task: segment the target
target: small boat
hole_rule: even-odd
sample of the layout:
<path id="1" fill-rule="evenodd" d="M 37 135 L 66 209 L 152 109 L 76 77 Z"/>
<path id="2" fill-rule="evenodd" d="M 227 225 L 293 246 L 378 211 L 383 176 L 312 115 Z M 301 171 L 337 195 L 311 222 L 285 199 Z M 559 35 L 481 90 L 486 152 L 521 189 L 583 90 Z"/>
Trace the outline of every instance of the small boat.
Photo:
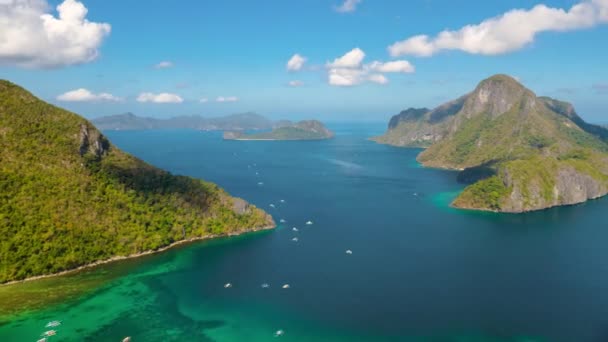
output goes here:
<path id="1" fill-rule="evenodd" d="M 50 327 L 56 327 L 60 325 L 61 325 L 61 321 L 50 321 L 52 322 L 48 322 L 45 327 L 49 328 Z"/>
<path id="2" fill-rule="evenodd" d="M 271 286 L 267 283 L 265 283 L 260 286 L 263 288 L 268 288 Z"/>
<path id="3" fill-rule="evenodd" d="M 286 223 L 286 220 L 284 219 L 280 219 L 280 223 Z"/>
<path id="4" fill-rule="evenodd" d="M 292 238 L 293 243 L 294 242 L 298 242 L 298 238 L 297 237 L 293 237 L 295 238 Z"/>
<path id="5" fill-rule="evenodd" d="M 132 339 L 128 336 L 126 337 L 121 341 L 124 342 L 130 342 L 131 340 Z"/>
<path id="6" fill-rule="evenodd" d="M 352 250 L 346 250 L 346 254 L 350 254 L 349 255 L 353 254 Z"/>
<path id="7" fill-rule="evenodd" d="M 280 202 L 281 203 L 285 203 L 285 200 L 281 199 Z"/>
<path id="8" fill-rule="evenodd" d="M 290 285 L 289 284 L 285 284 L 281 287 L 284 289 L 289 289 L 290 287 Z"/>
<path id="9" fill-rule="evenodd" d="M 280 336 L 284 335 L 284 331 L 282 330 L 278 330 L 276 331 L 274 336 L 276 337 L 280 337 Z"/>
<path id="10" fill-rule="evenodd" d="M 224 286 L 224 288 L 231 288 L 232 286 L 232 284 L 230 283 L 226 283 Z"/>
<path id="11" fill-rule="evenodd" d="M 292 231 L 297 232 L 299 231 L 298 228 L 294 227 L 293 226 Z"/>
<path id="12" fill-rule="evenodd" d="M 308 221 L 307 220 L 306 225 L 311 225 L 314 223 L 312 221 Z"/>
<path id="13" fill-rule="evenodd" d="M 263 184 L 265 183 L 261 182 L 256 183 L 260 186 L 265 185 Z"/>
<path id="14" fill-rule="evenodd" d="M 41 335 L 44 336 L 48 337 L 56 335 L 57 332 L 54 330 L 50 330 L 45 332 Z"/>
<path id="15" fill-rule="evenodd" d="M 47 338 L 42 338 L 38 340 L 36 341 L 38 342 L 47 342 Z"/>

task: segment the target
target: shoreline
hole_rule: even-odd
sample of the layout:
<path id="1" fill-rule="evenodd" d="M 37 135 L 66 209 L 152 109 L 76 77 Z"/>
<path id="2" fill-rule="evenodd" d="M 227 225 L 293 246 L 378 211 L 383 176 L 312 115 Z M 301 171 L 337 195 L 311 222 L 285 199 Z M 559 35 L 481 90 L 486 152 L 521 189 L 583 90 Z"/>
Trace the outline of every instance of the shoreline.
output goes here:
<path id="1" fill-rule="evenodd" d="M 124 256 L 115 256 L 108 259 L 100 260 L 71 269 L 49 274 L 35 276 L 19 280 L 15 280 L 0 284 L 0 287 L 12 285 L 59 276 L 70 274 L 90 268 L 119 261 L 123 261 L 129 259 L 133 259 L 149 255 L 160 253 L 181 245 L 199 241 L 225 237 L 233 237 L 251 233 L 270 230 L 276 228 L 276 225 L 270 225 L 248 230 L 241 230 L 225 234 L 215 235 L 207 235 L 198 237 L 194 237 L 182 240 L 176 241 L 168 245 L 155 250 L 150 250 Z"/>

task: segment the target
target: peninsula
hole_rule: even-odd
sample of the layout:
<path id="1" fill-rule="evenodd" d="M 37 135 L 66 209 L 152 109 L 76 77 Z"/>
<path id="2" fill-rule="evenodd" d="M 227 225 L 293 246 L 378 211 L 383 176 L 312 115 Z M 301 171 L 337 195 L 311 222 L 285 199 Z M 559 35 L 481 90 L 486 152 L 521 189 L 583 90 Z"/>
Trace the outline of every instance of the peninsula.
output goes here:
<path id="1" fill-rule="evenodd" d="M 469 184 L 451 205 L 459 208 L 503 212 L 518 213 L 580 203 L 606 195 L 608 191 L 608 130 L 602 127 L 586 123 L 576 112 L 571 104 L 547 97 L 539 97 L 508 75 L 495 75 L 483 81 L 470 93 L 431 110 L 424 108 L 410 108 L 393 117 L 390 121 L 388 131 L 382 136 L 373 138 L 376 142 L 404 147 L 426 148 L 416 159 L 425 166 L 439 168 L 460 170 L 459 179 Z"/>
<path id="2" fill-rule="evenodd" d="M 0 235 L 0 283 L 57 273 L 108 260 L 134 256 L 159 250 L 181 242 L 215 236 L 230 235 L 256 230 L 273 228 L 275 224 L 268 214 L 243 200 L 232 197 L 215 184 L 183 176 L 177 176 L 152 166 L 116 148 L 105 136 L 83 117 L 46 103 L 20 87 L 7 81 L 0 80 Z"/>

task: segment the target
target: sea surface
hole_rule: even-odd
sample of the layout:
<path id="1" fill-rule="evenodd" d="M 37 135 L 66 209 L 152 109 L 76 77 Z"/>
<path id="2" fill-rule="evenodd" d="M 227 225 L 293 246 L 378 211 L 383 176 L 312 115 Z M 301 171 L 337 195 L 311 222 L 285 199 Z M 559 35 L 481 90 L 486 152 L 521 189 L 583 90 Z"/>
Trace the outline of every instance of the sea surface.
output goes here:
<path id="1" fill-rule="evenodd" d="M 421 150 L 397 148 L 376 144 L 366 139 L 385 130 L 382 124 L 334 124 L 335 139 L 324 141 L 223 141 L 220 133 L 185 130 L 115 131 L 106 132 L 115 145 L 161 168 L 218 183 L 234 195 L 242 197 L 271 213 L 280 226 L 274 230 L 189 244 L 159 254 L 106 265 L 72 275 L 1 288 L 5 300 L 0 306 L 12 305 L 16 309 L 0 322 L 0 341 L 37 341 L 49 320 L 63 321 L 50 341 L 120 341 L 127 335 L 135 341 L 554 341 L 563 342 L 608 341 L 608 199 L 603 199 L 580 205 L 518 215 L 508 215 L 454 210 L 448 204 L 463 186 L 457 183 L 455 172 L 422 168 L 414 159 Z M 10 305 L 7 298 L 17 298 Z"/>

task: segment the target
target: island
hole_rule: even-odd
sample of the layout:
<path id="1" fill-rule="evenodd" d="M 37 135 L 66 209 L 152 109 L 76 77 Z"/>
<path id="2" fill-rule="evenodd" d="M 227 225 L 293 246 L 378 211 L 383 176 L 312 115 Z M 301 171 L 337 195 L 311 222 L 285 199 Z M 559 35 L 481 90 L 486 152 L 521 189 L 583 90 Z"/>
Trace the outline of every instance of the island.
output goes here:
<path id="1" fill-rule="evenodd" d="M 206 131 L 217 131 L 234 130 L 238 131 L 251 130 L 265 130 L 275 128 L 275 123 L 269 119 L 256 113 L 249 112 L 217 117 L 203 117 L 198 115 L 186 116 L 178 116 L 164 119 L 140 116 L 130 113 L 121 114 L 101 117 L 93 119 L 92 122 L 97 128 L 103 131 L 108 130 L 139 130 L 162 129 L 192 129 Z"/>
<path id="2" fill-rule="evenodd" d="M 334 133 L 328 129 L 320 122 L 316 120 L 307 120 L 294 123 L 287 121 L 281 121 L 279 126 L 269 132 L 247 133 L 231 131 L 225 132 L 223 136 L 225 140 L 300 140 L 319 140 L 330 139 L 334 137 Z"/>
<path id="3" fill-rule="evenodd" d="M 0 80 L 0 235 L 0 283 L 59 273 L 102 262 L 150 253 L 187 241 L 273 228 L 275 224 L 270 215 L 241 199 L 232 197 L 215 184 L 184 176 L 178 176 L 157 168 L 115 147 L 99 130 L 83 117 L 46 103 L 22 88 L 8 81 Z"/>
<path id="4" fill-rule="evenodd" d="M 377 142 L 396 146 L 423 148 L 417 159 L 425 167 L 459 170 L 458 179 L 468 185 L 451 204 L 458 208 L 513 213 L 518 213 L 580 203 L 606 195 L 608 191 L 608 129 L 587 123 L 576 113 L 572 104 L 547 97 L 540 97 L 508 75 L 495 75 L 481 82 L 472 92 L 431 110 L 424 108 L 410 108 L 391 118 L 386 134 L 371 139 Z"/>

